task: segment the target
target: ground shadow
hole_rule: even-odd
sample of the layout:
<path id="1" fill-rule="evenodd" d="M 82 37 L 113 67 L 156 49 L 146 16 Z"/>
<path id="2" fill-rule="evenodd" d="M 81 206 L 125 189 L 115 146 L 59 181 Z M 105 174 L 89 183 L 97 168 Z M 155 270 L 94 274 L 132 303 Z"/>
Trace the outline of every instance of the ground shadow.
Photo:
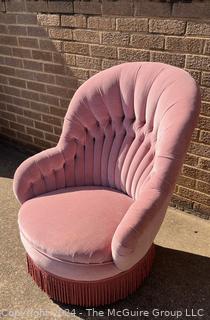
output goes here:
<path id="1" fill-rule="evenodd" d="M 129 309 L 129 311 L 144 310 L 149 311 L 149 316 L 135 317 L 131 315 L 129 316 L 123 316 L 119 319 L 139 319 L 174 319 L 174 316 L 157 316 L 153 315 L 153 309 L 175 311 L 180 311 L 183 313 L 180 319 L 190 319 L 186 314 L 186 308 L 189 315 L 192 311 L 196 314 L 199 309 L 204 309 L 202 319 L 210 319 L 210 307 L 209 303 L 210 293 L 210 258 L 157 246 L 156 247 L 156 259 L 150 277 L 146 280 L 141 288 L 134 294 L 124 300 L 105 308 L 96 308 L 95 310 L 104 311 L 104 315 L 103 317 L 95 315 L 94 318 L 86 308 L 80 308 L 73 306 L 58 304 L 63 309 L 74 309 L 77 316 L 82 319 L 116 319 L 120 316 L 108 316 L 108 308 L 118 310 Z"/>
<path id="2" fill-rule="evenodd" d="M 18 150 L 22 147 L 20 146 L 15 147 L 10 145 L 6 142 L 0 141 L 0 177 L 13 178 L 16 169 L 20 164 L 22 162 L 31 155 L 32 155 L 33 152 L 27 151 L 24 152 L 20 150 Z"/>

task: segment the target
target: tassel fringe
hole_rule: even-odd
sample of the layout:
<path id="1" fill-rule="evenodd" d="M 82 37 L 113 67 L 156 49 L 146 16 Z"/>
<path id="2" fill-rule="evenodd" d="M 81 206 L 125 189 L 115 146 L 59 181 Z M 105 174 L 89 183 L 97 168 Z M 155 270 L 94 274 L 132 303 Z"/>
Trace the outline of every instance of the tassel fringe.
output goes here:
<path id="1" fill-rule="evenodd" d="M 32 277 L 33 279 L 42 290 L 47 293 L 49 297 L 60 303 L 83 306 L 85 307 L 100 306 L 113 303 L 117 301 L 125 298 L 130 294 L 136 291 L 143 281 L 149 274 L 153 263 L 155 250 L 154 245 L 152 245 L 146 255 L 134 266 L 132 268 L 113 277 L 101 280 L 93 281 L 79 281 L 61 278 L 46 271 L 35 265 L 32 259 L 27 254 L 27 262 L 28 272 Z"/>

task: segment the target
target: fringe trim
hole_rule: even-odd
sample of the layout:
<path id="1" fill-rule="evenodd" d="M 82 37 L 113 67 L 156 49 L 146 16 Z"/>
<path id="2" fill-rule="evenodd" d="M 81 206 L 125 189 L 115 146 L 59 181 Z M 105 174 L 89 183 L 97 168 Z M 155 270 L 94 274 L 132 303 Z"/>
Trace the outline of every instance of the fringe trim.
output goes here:
<path id="1" fill-rule="evenodd" d="M 32 277 L 33 279 L 42 290 L 47 293 L 49 297 L 60 303 L 83 306 L 85 307 L 94 306 L 101 306 L 112 303 L 125 298 L 130 294 L 137 290 L 137 289 L 142 283 L 145 278 L 149 275 L 154 258 L 155 251 L 155 247 L 153 244 L 146 255 L 134 266 L 130 269 L 115 276 L 110 278 L 94 281 L 79 281 L 62 278 L 46 271 L 35 265 L 32 259 L 27 254 L 27 262 L 28 272 Z"/>

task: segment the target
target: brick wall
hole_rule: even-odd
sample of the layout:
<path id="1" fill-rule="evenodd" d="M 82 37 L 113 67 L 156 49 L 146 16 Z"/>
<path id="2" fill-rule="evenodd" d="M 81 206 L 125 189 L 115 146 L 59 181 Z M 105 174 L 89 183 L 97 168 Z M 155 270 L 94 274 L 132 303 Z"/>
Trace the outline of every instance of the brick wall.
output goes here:
<path id="1" fill-rule="evenodd" d="M 194 133 L 184 166 L 172 199 L 172 205 L 190 211 L 194 211 L 206 217 L 210 217 L 209 196 L 209 162 L 210 152 L 209 148 L 210 136 L 209 118 L 210 114 L 210 1 L 179 1 L 119 0 L 115 1 L 101 0 L 82 1 L 18 0 L 0 0 L 0 101 L 1 105 L 0 134 L 4 140 L 10 140 L 38 149 L 50 147 L 55 145 L 60 135 L 62 122 L 70 99 L 80 84 L 98 71 L 125 61 L 160 61 L 187 69 L 201 86 L 203 103 L 198 125 Z"/>

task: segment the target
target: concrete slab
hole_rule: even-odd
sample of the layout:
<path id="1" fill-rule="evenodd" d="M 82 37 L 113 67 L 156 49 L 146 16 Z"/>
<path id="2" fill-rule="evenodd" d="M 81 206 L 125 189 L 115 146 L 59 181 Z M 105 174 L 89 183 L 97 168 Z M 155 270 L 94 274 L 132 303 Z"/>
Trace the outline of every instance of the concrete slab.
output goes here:
<path id="1" fill-rule="evenodd" d="M 110 307 L 89 310 L 72 306 L 59 305 L 48 298 L 35 284 L 26 272 L 25 261 L 25 253 L 19 238 L 17 220 L 19 205 L 15 199 L 12 190 L 12 179 L 15 169 L 27 156 L 20 152 L 4 145 L 0 145 L 0 267 L 0 318 L 11 319 L 67 319 L 145 319 L 189 319 L 193 309 L 194 316 L 199 312 L 204 315 L 200 318 L 207 320 L 210 318 L 210 222 L 174 209 L 170 207 L 160 231 L 156 238 L 156 257 L 153 269 L 150 276 L 136 293 Z M 103 317 L 96 313 L 100 311 L 104 312 Z M 160 311 L 167 311 L 161 315 Z M 65 309 L 74 312 L 69 313 Z M 143 314 L 139 315 L 141 310 Z"/>

